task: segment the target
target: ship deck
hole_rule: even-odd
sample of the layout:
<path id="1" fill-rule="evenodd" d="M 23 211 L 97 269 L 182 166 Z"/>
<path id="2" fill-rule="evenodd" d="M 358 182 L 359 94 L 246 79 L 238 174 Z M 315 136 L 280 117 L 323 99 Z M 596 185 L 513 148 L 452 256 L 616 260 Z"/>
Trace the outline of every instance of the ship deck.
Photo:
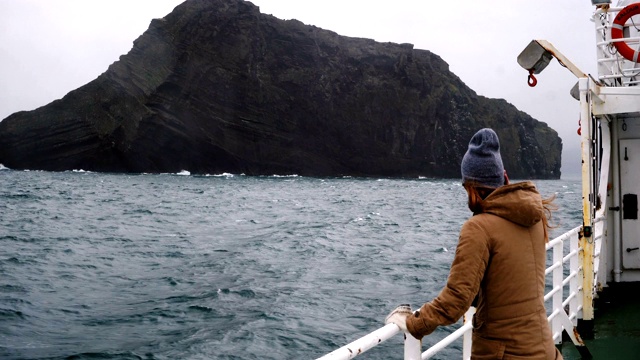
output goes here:
<path id="1" fill-rule="evenodd" d="M 589 333 L 583 329 L 579 330 L 588 350 L 595 359 L 636 360 L 640 358 L 640 283 L 618 283 L 610 286 L 601 294 L 595 303 L 595 319 L 593 323 L 593 332 Z M 570 340 L 562 342 L 561 350 L 565 360 L 583 359 L 580 354 Z"/>

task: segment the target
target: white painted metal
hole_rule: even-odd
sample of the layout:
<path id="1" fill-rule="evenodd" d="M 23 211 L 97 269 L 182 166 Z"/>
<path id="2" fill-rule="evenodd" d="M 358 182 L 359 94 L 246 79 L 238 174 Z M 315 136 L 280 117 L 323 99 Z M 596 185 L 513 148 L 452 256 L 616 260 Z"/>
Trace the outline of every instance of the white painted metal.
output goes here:
<path id="1" fill-rule="evenodd" d="M 471 328 L 469 331 L 465 331 L 463 335 L 463 360 L 471 360 L 472 342 L 472 333 Z M 464 315 L 464 325 L 472 325 L 473 321 L 473 317 L 476 311 L 475 307 L 471 307 Z"/>
<path id="2" fill-rule="evenodd" d="M 471 353 L 471 342 L 472 320 L 473 315 L 475 312 L 475 308 L 470 308 L 465 314 L 465 320 L 463 325 L 458 329 L 430 348 L 422 354 L 422 359 L 429 359 L 461 337 L 468 341 L 468 344 L 464 344 L 463 347 L 467 348 L 468 354 L 463 353 L 463 359 L 470 359 Z"/>
<path id="3" fill-rule="evenodd" d="M 421 340 L 416 339 L 408 333 L 405 333 L 404 350 L 404 360 L 421 360 L 421 354 L 422 344 Z"/>
<path id="4" fill-rule="evenodd" d="M 610 230 L 603 239 L 601 259 L 598 271 L 598 282 L 605 285 L 607 281 L 619 282 L 640 281 L 640 269 L 637 264 L 640 260 L 635 259 L 634 254 L 628 254 L 625 249 L 634 247 L 629 245 L 637 242 L 633 227 L 624 230 L 631 221 L 622 218 L 622 200 L 625 193 L 625 183 L 637 183 L 637 178 L 626 178 L 624 171 L 623 149 L 620 148 L 620 141 L 640 139 L 640 69 L 640 65 L 624 58 L 617 53 L 610 32 L 615 17 L 625 6 L 640 1 L 619 1 L 616 7 L 597 9 L 593 17 L 595 29 L 597 52 L 598 78 L 601 86 L 592 86 L 593 101 L 591 110 L 596 119 L 603 124 L 608 121 L 611 125 L 610 146 L 602 146 L 605 153 L 609 152 L 612 160 L 609 181 L 612 190 L 604 209 L 614 208 L 612 214 L 603 214 L 609 218 L 605 224 Z M 635 47 L 640 33 L 638 29 L 638 15 L 626 23 L 625 33 L 626 37 L 622 40 Z"/>
<path id="5" fill-rule="evenodd" d="M 563 304 L 563 308 L 569 305 L 569 317 L 572 321 L 573 325 L 576 326 L 578 318 L 582 318 L 582 287 L 579 280 L 580 278 L 581 267 L 578 255 L 579 249 L 579 239 L 578 241 L 579 226 L 568 233 L 569 247 L 570 254 L 571 256 L 569 260 L 569 273 L 567 277 L 570 279 L 569 288 L 569 294 Z"/>
<path id="6" fill-rule="evenodd" d="M 590 92 L 590 78 L 581 78 L 578 80 L 580 95 L 581 140 L 582 152 L 582 203 L 583 227 L 587 228 L 591 228 L 594 215 L 593 212 L 592 196 L 593 192 L 592 176 L 592 150 L 591 146 L 592 142 L 592 121 L 589 98 Z M 583 298 L 582 302 L 583 306 L 583 319 L 588 320 L 592 320 L 594 316 L 593 305 L 593 293 L 589 290 L 594 288 L 593 281 L 593 241 L 592 237 L 583 235 L 580 239 L 579 246 L 582 250 L 580 254 L 583 271 Z"/>
<path id="7" fill-rule="evenodd" d="M 624 7 L 625 2 L 620 2 L 617 7 L 604 8 L 600 8 L 595 11 L 593 16 L 593 20 L 595 24 L 596 46 L 598 70 L 598 78 L 604 85 L 611 86 L 627 86 L 640 83 L 640 79 L 636 63 L 628 60 L 618 54 L 613 44 L 617 42 L 625 42 L 631 45 L 637 44 L 640 33 L 631 21 L 628 22 L 625 32 L 629 35 L 623 39 L 612 40 L 610 31 L 614 18 Z"/>
<path id="8" fill-rule="evenodd" d="M 565 56 L 559 51 L 549 42 L 545 40 L 534 40 L 539 44 L 545 49 L 552 54 L 561 65 L 565 67 L 571 72 L 578 78 L 585 78 L 588 76 Z"/>
<path id="9" fill-rule="evenodd" d="M 555 291 L 552 297 L 552 302 L 554 311 L 565 313 L 561 311 L 563 299 L 563 248 L 563 241 L 553 246 L 553 257 L 554 267 L 557 263 L 559 266 L 555 267 L 552 275 L 554 291 Z M 551 320 L 552 334 L 562 334 L 563 324 L 561 321 L 555 321 Z M 562 336 L 554 337 L 556 344 L 560 344 L 562 341 Z"/>
<path id="10" fill-rule="evenodd" d="M 611 156 L 614 160 L 612 164 L 612 176 L 613 198 L 611 205 L 615 209 L 611 214 L 610 221 L 613 225 L 613 233 L 610 237 L 613 243 L 612 245 L 613 249 L 612 265 L 613 279 L 614 282 L 620 282 L 621 280 L 622 269 L 621 264 L 622 255 L 621 248 L 622 250 L 621 223 L 621 200 L 619 168 L 619 152 L 618 141 L 612 141 L 611 145 L 612 149 Z M 619 124 L 615 121 L 612 125 L 612 135 L 613 139 L 619 139 L 618 130 Z"/>
<path id="11" fill-rule="evenodd" d="M 602 227 L 594 232 L 599 235 L 596 241 L 596 253 L 598 254 L 594 260 L 594 269 L 596 272 L 595 282 L 596 290 L 601 290 L 611 278 L 611 257 L 609 253 L 613 250 L 611 244 L 612 237 L 608 235 L 609 222 L 606 220 L 609 212 L 609 208 L 610 198 L 609 193 L 611 173 L 611 134 L 610 128 L 612 124 L 607 117 L 601 117 L 599 123 L 600 145 L 603 150 L 602 153 L 596 151 L 599 155 L 599 164 L 600 174 L 597 192 L 599 208 L 596 208 L 596 218 L 606 219 L 594 225 Z"/>
<path id="12" fill-rule="evenodd" d="M 640 88 L 636 87 L 606 87 L 594 86 L 593 89 L 594 100 L 593 105 L 593 115 L 614 114 L 618 114 L 634 112 L 640 112 Z"/>
<path id="13" fill-rule="evenodd" d="M 352 359 L 392 337 L 398 333 L 402 332 L 398 326 L 394 324 L 389 324 L 376 330 L 330 353 L 317 359 L 320 360 L 343 360 Z"/>
<path id="14" fill-rule="evenodd" d="M 545 302 L 552 299 L 551 312 L 548 318 L 552 331 L 552 335 L 556 344 L 562 343 L 562 331 L 564 330 L 571 337 L 574 344 L 579 344 L 580 340 L 575 335 L 573 329 L 577 324 L 577 320 L 582 309 L 582 287 L 579 285 L 582 283 L 581 270 L 579 258 L 580 249 L 578 247 L 578 240 L 581 228 L 577 227 L 547 243 L 547 250 L 552 249 L 552 262 L 545 272 L 548 274 L 552 273 L 553 287 L 545 296 Z M 564 243 L 568 241 L 570 244 L 568 255 L 563 255 Z M 568 292 L 564 291 L 568 285 Z M 566 278 L 562 275 L 567 272 Z M 564 309 L 569 309 L 567 314 Z M 563 297 L 566 292 L 566 298 Z"/>
<path id="15" fill-rule="evenodd" d="M 619 140 L 620 158 L 620 171 L 621 177 L 620 188 L 623 195 L 633 195 L 640 196 L 640 184 L 638 180 L 640 177 L 640 139 Z M 629 209 L 625 209 L 624 204 L 621 209 L 623 217 L 621 226 L 622 234 L 622 264 L 625 269 L 640 269 L 640 221 L 637 210 L 635 214 L 636 219 L 625 219 L 625 214 L 629 217 Z"/>

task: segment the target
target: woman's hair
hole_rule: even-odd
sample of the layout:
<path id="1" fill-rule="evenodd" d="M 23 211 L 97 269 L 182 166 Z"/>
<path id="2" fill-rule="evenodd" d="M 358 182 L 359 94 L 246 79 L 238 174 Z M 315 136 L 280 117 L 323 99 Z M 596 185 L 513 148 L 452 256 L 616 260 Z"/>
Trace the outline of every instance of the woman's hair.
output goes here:
<path id="1" fill-rule="evenodd" d="M 468 205 L 470 210 L 475 214 L 481 213 L 483 210 L 482 205 L 482 201 L 493 192 L 496 188 L 490 188 L 474 182 L 466 182 L 462 183 L 468 194 Z M 552 212 L 558 209 L 558 208 L 554 201 L 556 197 L 555 194 L 550 197 L 542 200 L 543 212 L 542 220 L 544 227 L 545 239 L 548 243 L 548 230 L 556 226 L 551 225 L 550 221 L 552 217 Z"/>
<path id="2" fill-rule="evenodd" d="M 544 216 L 542 217 L 542 221 L 544 226 L 545 234 L 545 239 L 547 243 L 549 241 L 548 234 L 548 230 L 557 226 L 549 223 L 552 217 L 552 212 L 558 209 L 558 206 L 553 202 L 557 196 L 555 194 L 545 199 L 544 197 L 542 200 L 543 210 Z"/>
<path id="3" fill-rule="evenodd" d="M 468 205 L 470 210 L 475 214 L 481 213 L 483 209 L 482 208 L 482 201 L 490 194 L 496 189 L 472 182 L 467 181 L 467 182 L 462 183 L 468 194 Z"/>

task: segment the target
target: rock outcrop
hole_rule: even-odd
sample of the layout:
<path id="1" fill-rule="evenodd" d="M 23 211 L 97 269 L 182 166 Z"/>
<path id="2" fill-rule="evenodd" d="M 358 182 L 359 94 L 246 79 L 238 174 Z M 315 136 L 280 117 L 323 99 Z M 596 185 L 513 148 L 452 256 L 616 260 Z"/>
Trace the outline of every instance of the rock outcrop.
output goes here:
<path id="1" fill-rule="evenodd" d="M 196 173 L 292 174 L 322 176 L 460 177 L 459 164 L 472 134 L 481 127 L 493 127 L 501 138 L 504 162 L 512 178 L 559 178 L 562 142 L 555 131 L 504 101 L 480 97 L 453 74 L 441 58 L 426 50 L 414 49 L 412 44 L 380 43 L 367 39 L 345 37 L 295 20 L 284 21 L 262 13 L 251 2 L 239 0 L 187 0 L 164 18 L 153 20 L 148 30 L 134 42 L 133 48 L 93 81 L 34 111 L 14 113 L 0 123 L 0 163 L 12 169 L 68 170 L 73 169 L 113 172 L 177 172 L 184 169 Z"/>

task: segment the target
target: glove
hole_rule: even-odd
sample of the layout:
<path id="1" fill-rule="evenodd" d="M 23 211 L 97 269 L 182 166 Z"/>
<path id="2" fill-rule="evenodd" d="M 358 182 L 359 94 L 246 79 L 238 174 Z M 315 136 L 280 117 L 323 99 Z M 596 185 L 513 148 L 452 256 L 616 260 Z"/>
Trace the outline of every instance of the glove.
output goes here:
<path id="1" fill-rule="evenodd" d="M 406 321 L 407 317 L 413 314 L 413 313 L 409 304 L 402 304 L 393 310 L 385 319 L 385 324 L 389 324 L 392 323 L 397 325 L 403 332 L 407 332 Z"/>

